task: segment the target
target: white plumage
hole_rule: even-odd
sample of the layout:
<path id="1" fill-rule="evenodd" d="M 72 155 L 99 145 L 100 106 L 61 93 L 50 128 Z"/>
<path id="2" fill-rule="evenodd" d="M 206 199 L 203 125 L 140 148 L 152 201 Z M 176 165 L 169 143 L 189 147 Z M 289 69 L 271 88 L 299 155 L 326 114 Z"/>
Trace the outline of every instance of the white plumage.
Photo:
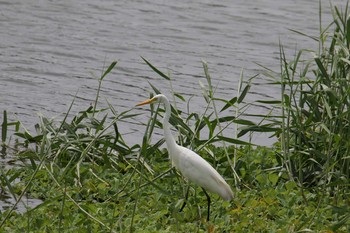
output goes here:
<path id="1" fill-rule="evenodd" d="M 233 193 L 230 187 L 222 177 L 209 163 L 196 153 L 187 148 L 177 145 L 171 133 L 169 120 L 171 113 L 171 109 L 170 104 L 166 96 L 162 94 L 159 94 L 150 99 L 144 101 L 136 105 L 139 106 L 155 102 L 159 102 L 164 104 L 165 108 L 165 113 L 163 121 L 164 136 L 166 141 L 168 152 L 173 165 L 180 171 L 182 175 L 192 182 L 202 187 L 204 191 L 207 190 L 213 193 L 217 194 L 226 201 L 230 201 L 233 197 Z M 208 213 L 207 220 L 209 220 L 210 204 L 210 197 L 205 193 L 207 195 L 208 203 Z"/>
<path id="2" fill-rule="evenodd" d="M 211 192 L 219 195 L 223 200 L 230 201 L 233 197 L 233 193 L 230 187 L 218 172 L 205 160 L 200 156 L 187 148 L 178 145 L 175 151 L 170 153 L 171 158 L 175 166 L 181 173 L 185 177 L 189 180 L 195 183 L 205 189 Z"/>

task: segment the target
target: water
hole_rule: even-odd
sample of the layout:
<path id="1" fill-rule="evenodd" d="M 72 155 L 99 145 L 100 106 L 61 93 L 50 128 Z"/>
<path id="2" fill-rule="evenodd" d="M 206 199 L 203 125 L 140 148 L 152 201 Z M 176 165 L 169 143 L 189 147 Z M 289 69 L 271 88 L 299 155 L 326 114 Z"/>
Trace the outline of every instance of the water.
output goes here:
<path id="1" fill-rule="evenodd" d="M 108 99 L 120 112 L 129 109 L 137 102 L 148 96 L 149 87 L 148 81 L 154 84 L 164 93 L 170 95 L 169 83 L 152 72 L 142 61 L 140 56 L 145 57 L 164 72 L 172 72 L 174 90 L 188 97 L 193 95 L 192 110 L 200 112 L 205 105 L 198 82 L 204 77 L 201 60 L 205 60 L 209 63 L 214 85 L 218 85 L 217 96 L 229 99 L 235 95 L 240 71 L 244 69 L 247 78 L 259 72 L 259 68 L 254 61 L 278 71 L 279 39 L 283 43 L 287 51 L 294 51 L 296 47 L 303 48 L 314 48 L 318 45 L 306 38 L 290 32 L 288 28 L 302 31 L 312 35 L 318 35 L 318 1 L 301 0 L 279 2 L 268 0 L 250 2 L 242 0 L 213 2 L 207 1 L 113 1 L 112 0 L 79 2 L 75 1 L 18 1 L 0 1 L 0 26 L 2 33 L 0 40 L 0 77 L 1 83 L 0 110 L 7 110 L 12 120 L 19 120 L 27 127 L 31 129 L 38 120 L 37 112 L 49 117 L 54 117 L 66 112 L 76 92 L 78 97 L 75 111 L 84 109 L 94 102 L 97 85 L 96 77 L 100 75 L 103 68 L 115 59 L 119 62 L 117 68 L 105 79 L 101 94 L 101 100 Z M 280 97 L 278 88 L 264 85 L 256 85 L 247 101 Z M 135 143 L 140 141 L 136 134 L 141 128 L 136 124 L 127 122 L 120 126 L 128 142 Z M 331 16 L 328 0 L 323 2 L 324 22 L 330 22 Z M 265 82 L 258 79 L 256 84 Z M 346 4 L 341 1 L 340 6 Z"/>
<path id="2" fill-rule="evenodd" d="M 8 175 L 7 171 L 13 166 L 19 166 L 23 165 L 14 157 L 10 155 L 3 156 L 3 154 L 0 154 L 0 167 L 1 171 L 0 176 L 0 212 L 9 209 L 11 209 L 16 202 L 17 202 L 18 194 L 15 198 L 8 190 L 7 185 L 4 178 L 3 179 L 2 174 L 7 175 L 7 179 L 11 179 L 11 175 Z M 32 198 L 25 195 L 19 200 L 19 201 L 16 206 L 15 210 L 21 213 L 23 213 L 28 209 L 26 208 L 34 207 L 42 203 L 44 201 L 37 199 Z M 11 185 L 20 181 L 17 177 L 11 183 Z M 1 153 L 2 153 L 6 151 L 2 151 Z"/>
<path id="3" fill-rule="evenodd" d="M 150 70 L 139 56 L 145 57 L 165 73 L 170 72 L 173 79 L 173 89 L 188 98 L 193 95 L 191 102 L 191 111 L 202 112 L 205 105 L 198 82 L 205 82 L 201 59 L 208 62 L 214 85 L 218 85 L 216 96 L 230 99 L 235 95 L 240 73 L 243 68 L 246 79 L 260 71 L 255 62 L 276 70 L 279 66 L 279 40 L 283 43 L 287 54 L 292 54 L 298 48 L 317 48 L 317 44 L 308 38 L 292 33 L 288 29 L 298 30 L 317 37 L 319 29 L 318 8 L 319 1 L 302 0 L 286 1 L 263 0 L 255 1 L 236 0 L 212 1 L 184 1 L 142 0 L 62 1 L 12 0 L 14 1 L 0 1 L 0 27 L 1 31 L 0 44 L 0 119 L 2 123 L 2 111 L 7 109 L 10 120 L 20 120 L 30 131 L 39 120 L 37 114 L 41 113 L 46 116 L 62 119 L 76 93 L 78 98 L 72 112 L 85 109 L 94 101 L 97 87 L 97 78 L 104 67 L 114 60 L 118 61 L 117 67 L 104 81 L 101 93 L 101 100 L 107 99 L 114 105 L 118 112 L 128 110 L 138 102 L 149 96 L 150 88 L 148 82 L 152 83 L 165 94 L 170 95 L 169 83 Z M 262 84 L 267 81 L 259 77 L 247 98 L 248 102 L 260 99 L 279 98 L 279 89 L 275 86 Z M 119 127 L 127 142 L 140 143 L 143 127 L 133 121 L 123 122 Z M 329 0 L 322 0 L 323 24 L 327 25 L 331 20 Z M 255 113 L 266 113 L 268 109 L 256 106 Z M 347 1 L 333 1 L 334 5 L 344 7 Z M 257 144 L 270 143 L 264 137 L 257 140 Z M 148 113 L 144 114 L 139 120 L 146 119 Z M 141 113 L 140 109 L 133 112 Z"/>

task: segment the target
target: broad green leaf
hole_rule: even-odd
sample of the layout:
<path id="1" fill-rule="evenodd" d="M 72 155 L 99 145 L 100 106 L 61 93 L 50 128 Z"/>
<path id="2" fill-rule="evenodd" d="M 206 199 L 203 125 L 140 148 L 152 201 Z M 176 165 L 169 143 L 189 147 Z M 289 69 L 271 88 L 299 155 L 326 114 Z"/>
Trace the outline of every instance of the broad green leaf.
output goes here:
<path id="1" fill-rule="evenodd" d="M 247 84 L 242 92 L 239 97 L 237 101 L 239 103 L 241 103 L 245 97 L 248 92 L 250 88 L 250 84 Z"/>
<path id="2" fill-rule="evenodd" d="M 223 141 L 235 144 L 242 145 L 251 145 L 253 144 L 244 141 L 232 138 L 222 136 L 218 136 L 219 139 Z"/>
<path id="3" fill-rule="evenodd" d="M 288 191 L 292 191 L 297 188 L 297 184 L 293 181 L 287 181 L 285 184 L 285 186 Z"/>
<path id="4" fill-rule="evenodd" d="M 113 61 L 108 68 L 103 74 L 100 79 L 102 81 L 105 76 L 109 73 L 110 73 L 113 68 L 114 68 L 117 63 L 117 61 Z"/>
<path id="5" fill-rule="evenodd" d="M 256 102 L 260 103 L 269 104 L 281 104 L 281 101 L 279 100 L 257 100 Z"/>
<path id="6" fill-rule="evenodd" d="M 350 17 L 348 17 L 346 21 L 346 39 L 348 43 L 348 47 L 349 46 L 350 40 Z"/>
<path id="7" fill-rule="evenodd" d="M 228 116 L 224 117 L 221 117 L 217 119 L 212 120 L 214 121 L 218 121 L 217 120 L 221 123 L 224 122 L 228 122 L 232 121 L 236 119 L 236 117 L 232 116 Z"/>
<path id="8" fill-rule="evenodd" d="M 252 125 L 250 126 L 255 125 L 257 125 L 253 122 L 248 120 L 238 119 L 234 119 L 233 122 L 234 122 L 241 125 Z"/>
<path id="9" fill-rule="evenodd" d="M 4 110 L 3 115 L 2 130 L 2 142 L 3 144 L 6 140 L 7 134 L 7 125 L 8 127 L 7 120 L 7 114 L 6 110 Z"/>
<path id="10" fill-rule="evenodd" d="M 162 77 L 166 79 L 166 80 L 170 80 L 170 78 L 162 72 L 155 67 L 147 60 L 143 57 L 141 55 L 141 57 L 146 63 L 150 68 Z"/>
<path id="11" fill-rule="evenodd" d="M 227 109 L 232 106 L 234 106 L 234 105 L 237 101 L 238 98 L 237 97 L 233 97 L 231 100 L 227 101 L 223 100 L 227 103 L 226 104 L 220 111 L 221 112 Z"/>
<path id="12" fill-rule="evenodd" d="M 324 66 L 323 65 L 321 60 L 319 59 L 321 58 L 316 57 L 315 59 L 316 63 L 322 74 L 327 80 L 327 84 L 326 82 L 327 86 L 328 84 L 329 77 L 327 72 Z"/>
<path id="13" fill-rule="evenodd" d="M 174 97 L 175 96 L 180 99 L 180 100 L 185 101 L 185 98 L 181 95 L 177 93 L 174 93 Z"/>
<path id="14" fill-rule="evenodd" d="M 269 173 L 268 176 L 269 181 L 273 184 L 271 185 L 276 185 L 278 181 L 279 177 L 277 174 L 273 173 Z"/>
<path id="15" fill-rule="evenodd" d="M 263 126 L 259 126 L 253 125 L 255 126 L 249 126 L 242 128 L 240 132 L 239 132 L 237 136 L 240 137 L 241 137 L 247 133 L 250 132 L 280 132 L 281 130 L 280 128 L 276 128 Z"/>
<path id="16" fill-rule="evenodd" d="M 161 94 L 161 92 L 153 85 L 149 82 L 148 81 L 149 84 L 152 88 L 156 94 Z"/>

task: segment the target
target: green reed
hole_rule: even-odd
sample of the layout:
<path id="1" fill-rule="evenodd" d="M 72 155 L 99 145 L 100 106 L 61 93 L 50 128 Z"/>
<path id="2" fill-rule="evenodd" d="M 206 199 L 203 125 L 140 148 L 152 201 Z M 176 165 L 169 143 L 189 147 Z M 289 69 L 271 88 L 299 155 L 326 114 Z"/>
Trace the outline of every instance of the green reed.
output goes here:
<path id="1" fill-rule="evenodd" d="M 350 169 L 350 143 L 349 139 L 350 135 L 350 62 L 349 58 L 350 52 L 350 19 L 348 15 L 348 5 L 343 13 L 336 6 L 333 11 L 334 22 L 321 31 L 318 40 L 319 46 L 319 51 L 300 50 L 291 62 L 287 60 L 283 46 L 281 46 L 281 69 L 280 82 L 282 97 L 282 118 L 280 140 L 282 150 L 283 164 L 292 180 L 296 180 L 301 187 L 317 187 L 339 195 L 349 189 Z"/>

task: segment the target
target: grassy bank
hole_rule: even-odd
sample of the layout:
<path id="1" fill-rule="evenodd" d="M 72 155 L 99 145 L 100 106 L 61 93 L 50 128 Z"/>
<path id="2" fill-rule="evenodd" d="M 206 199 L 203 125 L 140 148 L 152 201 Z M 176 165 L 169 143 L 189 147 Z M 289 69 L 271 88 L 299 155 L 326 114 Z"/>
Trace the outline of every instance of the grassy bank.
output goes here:
<path id="1" fill-rule="evenodd" d="M 236 197 L 229 203 L 212 194 L 211 221 L 206 223 L 207 200 L 199 187 L 187 183 L 176 170 L 172 168 L 162 139 L 156 141 L 152 140 L 153 132 L 161 126 L 162 107 L 151 106 L 149 111 L 144 111 L 149 117 L 143 137 L 142 143 L 133 145 L 126 144 L 117 127 L 141 113 L 134 108 L 120 113 L 108 102 L 103 110 L 97 106 L 103 81 L 117 64 L 113 62 L 105 71 L 98 81 L 95 105 L 83 109 L 73 118 L 69 118 L 70 108 L 62 121 L 55 121 L 41 116 L 35 133 L 27 132 L 19 122 L 8 122 L 6 110 L 3 112 L 2 133 L 2 155 L 13 154 L 18 165 L 1 170 L 1 190 L 15 198 L 16 202 L 10 209 L 0 212 L 0 232 L 234 232 L 350 232 L 350 126 L 349 122 L 350 116 L 350 22 L 347 11 L 341 12 L 334 8 L 334 22 L 320 31 L 319 37 L 313 38 L 319 46 L 319 51 L 300 50 L 292 60 L 286 56 L 281 45 L 281 69 L 278 73 L 267 69 L 262 73 L 271 85 L 281 90 L 281 98 L 277 100 L 257 100 L 256 102 L 279 110 L 280 115 L 255 116 L 256 121 L 248 121 L 246 110 L 251 104 L 244 101 L 255 78 L 241 77 L 236 93 L 228 100 L 217 98 L 207 64 L 202 62 L 206 83 L 201 84 L 203 100 L 207 107 L 201 112 L 192 113 L 176 107 L 176 102 L 190 100 L 175 91 L 167 95 L 173 100 L 173 110 L 170 122 L 177 131 L 177 142 L 197 152 L 213 165 L 233 188 Z M 269 147 L 256 146 L 241 137 L 263 131 L 275 137 L 277 142 Z M 20 214 L 14 210 L 24 196 L 41 199 L 43 203 Z M 171 84 L 171 78 L 146 60 L 142 59 L 152 70 Z M 188 185 L 190 190 L 187 206 L 179 213 Z M 15 130 L 16 145 L 10 144 L 8 132 L 10 128 Z M 161 92 L 154 84 L 150 84 L 153 95 Z M 234 128 L 236 133 L 226 133 L 227 128 Z"/>

